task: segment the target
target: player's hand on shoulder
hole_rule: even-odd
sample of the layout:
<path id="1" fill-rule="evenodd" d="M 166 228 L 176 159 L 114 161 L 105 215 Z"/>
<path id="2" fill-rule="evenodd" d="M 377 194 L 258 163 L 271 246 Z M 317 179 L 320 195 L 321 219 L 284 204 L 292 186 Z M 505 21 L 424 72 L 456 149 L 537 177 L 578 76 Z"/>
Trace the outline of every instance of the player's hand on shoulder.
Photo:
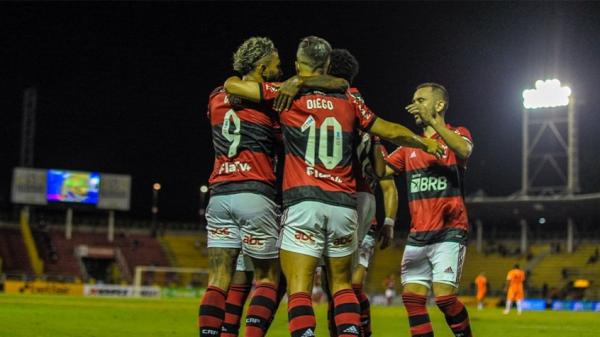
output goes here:
<path id="1" fill-rule="evenodd" d="M 273 107 L 277 111 L 284 111 L 290 108 L 294 98 L 296 96 L 303 84 L 302 78 L 298 76 L 293 76 L 281 84 L 279 88 L 279 92 L 274 102 Z"/>
<path id="2" fill-rule="evenodd" d="M 437 141 L 434 139 L 426 138 L 422 138 L 422 142 L 424 143 L 425 147 L 425 151 L 430 154 L 435 156 L 438 159 L 442 158 L 442 157 L 445 153 L 445 149 L 442 144 Z"/>

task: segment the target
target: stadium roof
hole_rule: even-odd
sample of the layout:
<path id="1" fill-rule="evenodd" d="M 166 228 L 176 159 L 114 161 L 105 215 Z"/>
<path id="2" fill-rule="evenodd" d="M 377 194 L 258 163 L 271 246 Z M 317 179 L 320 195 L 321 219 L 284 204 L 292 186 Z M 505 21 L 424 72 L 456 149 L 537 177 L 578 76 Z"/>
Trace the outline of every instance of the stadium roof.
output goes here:
<path id="1" fill-rule="evenodd" d="M 570 215 L 581 215 L 598 213 L 600 210 L 600 193 L 594 193 L 592 194 L 568 195 L 544 196 L 528 196 L 518 195 L 506 197 L 492 197 L 478 196 L 468 197 L 466 200 L 471 218 L 488 218 L 492 217 L 505 218 L 511 218 L 524 217 L 524 218 L 544 216 L 551 217 L 566 217 Z"/>

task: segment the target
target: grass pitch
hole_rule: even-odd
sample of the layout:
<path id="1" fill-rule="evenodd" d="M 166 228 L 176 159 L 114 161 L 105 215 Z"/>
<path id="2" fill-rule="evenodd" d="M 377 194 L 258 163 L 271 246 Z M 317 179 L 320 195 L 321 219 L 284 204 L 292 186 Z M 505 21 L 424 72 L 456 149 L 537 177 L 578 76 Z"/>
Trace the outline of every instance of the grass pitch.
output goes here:
<path id="1" fill-rule="evenodd" d="M 0 293 L 0 336 L 5 337 L 109 337 L 199 336 L 196 329 L 198 299 L 120 299 L 40 295 L 12 295 Z M 508 316 L 502 315 L 500 309 L 489 309 L 479 312 L 474 308 L 469 307 L 474 336 L 479 337 L 595 337 L 600 336 L 600 313 L 547 312 L 527 312 L 518 317 L 514 311 Z M 409 336 L 408 325 L 404 309 L 398 306 L 394 307 L 373 306 L 372 311 L 374 337 Z M 284 304 L 280 309 L 268 334 L 269 337 L 280 337 L 289 336 L 287 328 L 287 317 Z M 437 308 L 429 308 L 436 337 L 453 337 L 444 320 Z M 328 336 L 326 325 L 326 305 L 320 305 L 316 308 L 318 323 L 317 336 Z"/>

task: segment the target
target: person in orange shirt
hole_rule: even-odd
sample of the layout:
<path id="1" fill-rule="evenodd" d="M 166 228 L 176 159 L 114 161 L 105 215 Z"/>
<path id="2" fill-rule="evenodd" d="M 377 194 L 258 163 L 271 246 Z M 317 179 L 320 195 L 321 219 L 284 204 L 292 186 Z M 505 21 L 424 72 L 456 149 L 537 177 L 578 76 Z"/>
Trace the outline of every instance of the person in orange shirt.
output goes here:
<path id="1" fill-rule="evenodd" d="M 478 306 L 478 310 L 482 310 L 484 305 L 484 300 L 486 296 L 487 292 L 488 282 L 484 272 L 482 272 L 476 277 L 475 282 L 477 289 L 476 298 L 478 303 L 477 308 Z"/>
<path id="2" fill-rule="evenodd" d="M 513 269 L 508 272 L 507 277 L 507 282 L 506 286 L 507 294 L 506 307 L 503 313 L 507 315 L 510 311 L 513 302 L 516 302 L 517 306 L 517 311 L 519 315 L 522 313 L 522 302 L 524 298 L 524 289 L 523 284 L 525 280 L 525 272 L 521 270 L 518 264 L 515 264 Z"/>

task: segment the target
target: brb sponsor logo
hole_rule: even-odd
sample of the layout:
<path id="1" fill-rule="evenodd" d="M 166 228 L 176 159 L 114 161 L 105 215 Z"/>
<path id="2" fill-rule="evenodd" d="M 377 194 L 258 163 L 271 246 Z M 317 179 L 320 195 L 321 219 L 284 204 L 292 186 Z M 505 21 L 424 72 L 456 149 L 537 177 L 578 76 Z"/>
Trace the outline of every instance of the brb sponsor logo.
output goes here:
<path id="1" fill-rule="evenodd" d="M 229 236 L 231 232 L 230 231 L 228 228 L 219 228 L 215 229 L 211 229 L 210 228 L 209 233 L 212 238 L 218 239 L 222 239 L 225 238 Z"/>
<path id="2" fill-rule="evenodd" d="M 418 175 L 414 175 L 411 179 L 410 188 L 411 193 L 427 192 L 436 191 L 441 191 L 445 190 L 448 186 L 448 182 L 447 178 L 443 176 L 437 177 L 426 176 L 422 177 L 419 173 Z"/>
<path id="3" fill-rule="evenodd" d="M 344 246 L 348 245 L 352 243 L 354 239 L 353 235 L 352 234 L 350 235 L 335 239 L 333 242 L 333 245 L 336 246 Z"/>
<path id="4" fill-rule="evenodd" d="M 307 234 L 301 231 L 296 231 L 295 236 L 295 238 L 296 240 L 304 243 L 313 244 L 315 243 L 314 236 L 311 234 Z"/>
<path id="5" fill-rule="evenodd" d="M 243 244 L 255 250 L 263 250 L 265 247 L 264 239 L 254 237 L 250 235 L 245 235 L 243 238 Z"/>

